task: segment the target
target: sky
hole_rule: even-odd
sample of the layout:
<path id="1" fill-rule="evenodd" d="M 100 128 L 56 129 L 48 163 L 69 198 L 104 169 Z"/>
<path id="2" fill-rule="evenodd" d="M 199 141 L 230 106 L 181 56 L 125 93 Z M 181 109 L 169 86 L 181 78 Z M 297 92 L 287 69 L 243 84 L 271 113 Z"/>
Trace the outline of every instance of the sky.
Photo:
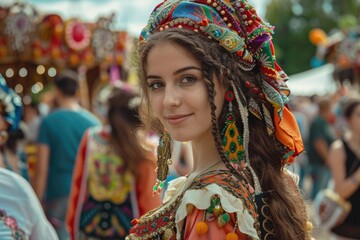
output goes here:
<path id="1" fill-rule="evenodd" d="M 96 22 L 99 17 L 109 16 L 113 13 L 115 13 L 115 18 L 112 27 L 117 30 L 125 30 L 134 36 L 138 36 L 141 30 L 146 24 L 147 19 L 153 9 L 161 0 L 26 0 L 19 1 L 17 0 L 0 0 L 0 6 L 8 6 L 16 2 L 24 2 L 29 3 L 35 7 L 39 12 L 47 14 L 52 13 L 58 14 L 64 19 L 79 18 L 87 22 Z M 250 3 L 257 9 L 258 13 L 262 18 L 265 14 L 266 4 L 269 0 L 249 0 Z"/>

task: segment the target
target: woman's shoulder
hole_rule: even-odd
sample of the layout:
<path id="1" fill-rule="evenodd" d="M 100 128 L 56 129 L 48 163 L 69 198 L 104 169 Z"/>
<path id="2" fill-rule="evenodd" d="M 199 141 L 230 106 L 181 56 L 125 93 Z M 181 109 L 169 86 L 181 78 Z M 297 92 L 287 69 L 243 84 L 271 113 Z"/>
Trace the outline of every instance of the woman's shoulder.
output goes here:
<path id="1" fill-rule="evenodd" d="M 17 195 L 26 196 L 26 192 L 25 190 L 29 187 L 29 183 L 22 177 L 16 173 L 6 169 L 0 168 L 0 188 L 2 193 L 4 193 L 0 195 L 4 196 L 6 192 L 8 192 L 12 195 L 16 194 Z"/>
<path id="2" fill-rule="evenodd" d="M 32 229 L 39 219 L 44 218 L 42 210 L 40 205 L 35 194 L 30 185 L 24 178 L 17 174 L 8 170 L 4 169 L 0 169 L 0 190 L 2 194 L 0 194 L 0 202 L 2 203 L 1 207 L 3 212 L 4 217 L 8 216 L 9 220 L 13 219 L 15 224 L 20 228 L 24 230 L 26 234 L 30 233 L 30 229 Z M 30 208 L 23 206 L 31 206 Z"/>

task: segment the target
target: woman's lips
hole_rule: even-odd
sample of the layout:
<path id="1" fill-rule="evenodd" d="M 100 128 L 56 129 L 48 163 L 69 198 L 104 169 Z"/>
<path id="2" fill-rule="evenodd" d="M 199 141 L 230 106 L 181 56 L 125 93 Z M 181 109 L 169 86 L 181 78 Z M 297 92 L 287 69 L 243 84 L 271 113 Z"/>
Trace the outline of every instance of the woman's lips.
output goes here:
<path id="1" fill-rule="evenodd" d="M 181 123 L 187 119 L 188 117 L 192 115 L 193 114 L 185 114 L 183 115 L 173 115 L 165 117 L 166 120 L 171 124 L 177 124 Z"/>

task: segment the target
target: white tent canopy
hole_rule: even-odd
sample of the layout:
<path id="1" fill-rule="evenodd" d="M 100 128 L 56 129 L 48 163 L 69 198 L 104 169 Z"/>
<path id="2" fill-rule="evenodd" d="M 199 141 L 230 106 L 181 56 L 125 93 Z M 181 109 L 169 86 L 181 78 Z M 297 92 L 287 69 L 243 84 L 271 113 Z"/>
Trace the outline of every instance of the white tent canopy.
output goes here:
<path id="1" fill-rule="evenodd" d="M 292 95 L 296 95 L 309 96 L 317 94 L 318 95 L 324 95 L 330 93 L 334 93 L 336 90 L 336 84 L 332 74 L 334 70 L 334 66 L 331 64 L 326 64 L 326 65 L 293 75 L 289 76 L 290 79 L 288 80 L 287 85 L 289 86 Z"/>

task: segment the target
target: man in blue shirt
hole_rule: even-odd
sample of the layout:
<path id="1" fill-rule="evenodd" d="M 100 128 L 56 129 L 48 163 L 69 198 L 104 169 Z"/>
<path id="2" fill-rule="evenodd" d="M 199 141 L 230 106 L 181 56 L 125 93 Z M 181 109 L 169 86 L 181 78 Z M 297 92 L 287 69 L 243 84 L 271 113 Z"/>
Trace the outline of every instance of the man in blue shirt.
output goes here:
<path id="1" fill-rule="evenodd" d="M 74 72 L 66 71 L 54 78 L 55 88 L 55 99 L 57 107 L 54 111 L 44 118 L 40 126 L 38 138 L 38 161 L 36 169 L 34 189 L 39 199 L 43 202 L 46 214 L 55 227 L 60 239 L 68 239 L 64 223 L 67 210 L 68 198 L 70 192 L 72 176 L 78 146 L 86 129 L 92 126 L 100 124 L 100 121 L 92 114 L 80 106 L 76 94 L 78 87 L 77 75 Z"/>

